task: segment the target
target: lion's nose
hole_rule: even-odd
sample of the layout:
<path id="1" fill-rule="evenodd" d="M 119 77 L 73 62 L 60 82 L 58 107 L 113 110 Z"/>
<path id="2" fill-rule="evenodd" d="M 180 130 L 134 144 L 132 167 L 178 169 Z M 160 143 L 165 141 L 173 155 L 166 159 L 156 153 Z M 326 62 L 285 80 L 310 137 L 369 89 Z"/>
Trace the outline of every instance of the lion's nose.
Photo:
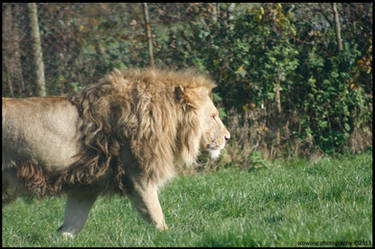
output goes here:
<path id="1" fill-rule="evenodd" d="M 224 136 L 224 137 L 227 142 L 230 138 L 230 134 L 228 134 Z"/>

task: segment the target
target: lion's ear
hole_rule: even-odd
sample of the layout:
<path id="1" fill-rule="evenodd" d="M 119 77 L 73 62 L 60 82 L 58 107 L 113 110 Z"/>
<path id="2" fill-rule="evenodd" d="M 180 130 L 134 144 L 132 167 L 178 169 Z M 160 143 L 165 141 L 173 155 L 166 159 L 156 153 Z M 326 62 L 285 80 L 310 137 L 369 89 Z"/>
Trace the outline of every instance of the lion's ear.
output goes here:
<path id="1" fill-rule="evenodd" d="M 184 102 L 185 98 L 184 89 L 185 91 L 184 87 L 180 86 L 176 86 L 175 89 L 175 97 L 177 101 L 177 102 L 182 103 L 180 102 Z"/>
<path id="2" fill-rule="evenodd" d="M 179 86 L 175 87 L 175 97 L 177 102 L 186 106 L 190 108 L 197 108 L 193 101 L 195 99 L 193 95 L 194 95 L 194 92 L 189 89 L 182 86 Z"/>

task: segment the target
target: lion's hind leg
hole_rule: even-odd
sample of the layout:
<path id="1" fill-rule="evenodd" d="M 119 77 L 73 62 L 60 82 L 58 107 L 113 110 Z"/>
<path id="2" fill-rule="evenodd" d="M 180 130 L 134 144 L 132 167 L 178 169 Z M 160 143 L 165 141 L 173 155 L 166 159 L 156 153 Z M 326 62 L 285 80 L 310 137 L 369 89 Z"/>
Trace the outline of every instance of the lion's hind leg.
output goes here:
<path id="1" fill-rule="evenodd" d="M 157 229 L 164 230 L 169 229 L 165 222 L 164 217 L 160 203 L 158 199 L 157 188 L 154 184 L 148 183 L 150 184 L 135 184 L 129 194 L 129 198 L 137 210 L 146 221 L 155 225 Z"/>
<path id="2" fill-rule="evenodd" d="M 65 237 L 72 237 L 82 229 L 87 219 L 90 210 L 98 195 L 94 193 L 77 193 L 71 192 L 68 193 L 65 211 L 64 222 L 62 226 L 57 230 Z"/>

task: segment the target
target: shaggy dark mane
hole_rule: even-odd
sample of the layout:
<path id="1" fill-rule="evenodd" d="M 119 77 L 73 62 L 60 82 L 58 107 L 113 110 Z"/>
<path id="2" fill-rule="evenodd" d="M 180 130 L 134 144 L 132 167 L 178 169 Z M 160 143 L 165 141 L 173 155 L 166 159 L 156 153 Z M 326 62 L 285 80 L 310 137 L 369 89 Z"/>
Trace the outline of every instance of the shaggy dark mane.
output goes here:
<path id="1" fill-rule="evenodd" d="M 68 168 L 64 175 L 64 183 L 69 184 L 91 184 L 102 178 L 108 179 L 106 188 L 113 189 L 112 184 L 117 185 L 119 190 L 124 191 L 126 184 L 125 179 L 126 169 L 122 165 L 119 155 L 120 145 L 129 147 L 132 155 L 140 168 L 142 173 L 146 175 L 153 181 L 162 180 L 169 177 L 173 169 L 174 154 L 186 149 L 190 153 L 194 160 L 197 153 L 193 148 L 188 148 L 190 139 L 195 139 L 199 132 L 199 126 L 197 118 L 194 112 L 190 112 L 182 106 L 189 103 L 181 103 L 181 99 L 176 94 L 176 89 L 180 87 L 192 89 L 202 87 L 210 90 L 216 85 L 205 76 L 192 71 L 173 72 L 150 69 L 141 70 L 137 69 L 122 71 L 116 70 L 106 76 L 96 84 L 89 86 L 68 99 L 77 106 L 80 118 L 79 127 L 81 136 L 80 140 L 82 147 L 77 161 Z M 181 122 L 188 124 L 191 129 L 184 134 L 178 134 L 177 130 L 181 129 Z M 113 177 L 107 177 L 113 175 L 117 182 L 113 182 Z M 176 109 L 176 105 L 182 107 Z"/>

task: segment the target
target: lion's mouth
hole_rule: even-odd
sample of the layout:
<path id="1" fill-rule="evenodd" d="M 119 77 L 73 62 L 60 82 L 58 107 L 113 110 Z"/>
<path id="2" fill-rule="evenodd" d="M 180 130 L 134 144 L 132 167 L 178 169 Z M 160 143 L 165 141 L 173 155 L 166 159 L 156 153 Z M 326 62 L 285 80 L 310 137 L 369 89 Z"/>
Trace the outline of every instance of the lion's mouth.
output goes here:
<path id="1" fill-rule="evenodd" d="M 211 159 L 215 159 L 214 160 L 218 158 L 220 156 L 221 150 L 222 149 L 217 149 L 215 150 L 209 150 Z"/>
<path id="2" fill-rule="evenodd" d="M 206 145 L 206 149 L 209 151 L 211 159 L 216 159 L 220 156 L 221 150 L 222 150 L 224 146 L 220 146 L 215 142 L 207 144 Z"/>

